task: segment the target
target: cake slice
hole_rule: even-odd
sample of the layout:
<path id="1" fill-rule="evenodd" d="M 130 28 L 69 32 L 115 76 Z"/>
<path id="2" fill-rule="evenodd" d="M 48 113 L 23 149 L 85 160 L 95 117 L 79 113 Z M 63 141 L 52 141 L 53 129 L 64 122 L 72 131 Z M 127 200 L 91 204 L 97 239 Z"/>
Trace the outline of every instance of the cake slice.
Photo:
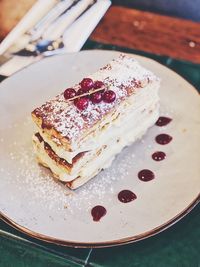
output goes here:
<path id="1" fill-rule="evenodd" d="M 144 135 L 148 128 L 153 125 L 158 118 L 159 112 L 159 101 L 158 92 L 160 84 L 160 80 L 151 72 L 142 67 L 132 56 L 121 54 L 118 58 L 114 59 L 104 67 L 95 73 L 90 75 L 79 83 L 68 89 L 32 112 L 32 117 L 37 127 L 37 132 L 33 137 L 33 142 L 38 162 L 52 171 L 54 177 L 65 183 L 70 188 L 75 189 L 82 185 L 104 169 L 110 166 L 116 155 L 126 146 L 131 144 L 136 140 Z"/>

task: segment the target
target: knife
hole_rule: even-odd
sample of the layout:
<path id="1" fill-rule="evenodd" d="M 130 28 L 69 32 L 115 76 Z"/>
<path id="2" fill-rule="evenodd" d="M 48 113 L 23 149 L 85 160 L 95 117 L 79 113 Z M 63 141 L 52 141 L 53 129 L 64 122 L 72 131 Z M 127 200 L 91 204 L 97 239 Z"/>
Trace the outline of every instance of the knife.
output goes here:
<path id="1" fill-rule="evenodd" d="M 64 30 L 72 24 L 88 7 L 94 3 L 94 0 L 81 0 L 68 10 L 69 11 L 58 18 L 57 19 L 44 33 L 42 36 L 42 39 L 47 40 L 55 40 L 62 36 Z"/>
<path id="2" fill-rule="evenodd" d="M 78 1 L 76 0 L 63 0 L 59 2 L 40 20 L 32 29 L 31 28 L 28 32 L 28 33 L 30 36 L 30 42 L 31 42 L 35 41 L 41 37 L 44 32 L 48 27 L 51 23 L 52 23 L 67 10 Z"/>
<path id="3" fill-rule="evenodd" d="M 37 56 L 22 56 L 16 55 L 11 58 L 9 56 L 5 59 L 4 55 L 4 61 L 6 61 L 0 68 L 0 74 L 7 77 L 11 75 L 15 72 L 30 64 L 42 59 L 42 58 L 58 54 L 69 52 L 75 52 L 79 51 L 93 30 L 107 10 L 111 4 L 111 0 L 97 0 L 95 4 L 86 10 L 82 9 L 83 14 L 63 32 L 63 39 L 64 47 L 60 49 L 57 49 L 53 51 L 47 51 Z M 87 0 L 79 7 L 86 7 L 86 2 L 88 6 L 88 4 L 92 2 Z M 81 14 L 76 11 L 79 9 L 74 9 L 76 10 L 73 14 L 72 18 L 75 18 L 74 14 Z M 49 32 L 53 33 L 51 36 L 57 37 L 59 35 L 54 35 L 54 30 Z M 70 20 L 67 20 L 67 23 L 64 22 L 67 27 Z M 63 29 L 63 25 L 60 27 Z M 53 29 L 56 30 L 56 28 Z"/>

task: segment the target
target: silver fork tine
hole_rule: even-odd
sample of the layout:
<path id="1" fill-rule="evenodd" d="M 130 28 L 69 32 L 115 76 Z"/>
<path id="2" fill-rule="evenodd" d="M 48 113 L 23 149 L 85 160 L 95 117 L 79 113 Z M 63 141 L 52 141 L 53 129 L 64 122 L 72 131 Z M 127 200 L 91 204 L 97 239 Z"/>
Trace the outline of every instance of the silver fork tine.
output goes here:
<path id="1" fill-rule="evenodd" d="M 55 5 L 47 14 L 47 15 L 42 18 L 32 29 L 28 31 L 28 34 L 31 36 L 30 41 L 35 41 L 41 37 L 44 32 L 53 21 L 54 21 L 64 12 L 76 1 L 73 0 L 62 0 L 62 1 Z"/>
<path id="2" fill-rule="evenodd" d="M 70 25 L 73 24 L 76 19 L 84 15 L 83 13 L 88 9 L 86 8 L 93 6 L 95 2 L 94 0 L 78 0 L 80 1 L 75 1 L 76 3 L 70 9 L 66 11 L 51 24 L 47 29 L 44 34 L 45 36 L 36 43 L 32 42 L 34 43 L 29 42 L 25 48 L 16 52 L 15 51 L 15 55 L 32 56 L 34 56 L 37 50 L 37 53 L 44 53 L 45 51 L 49 51 L 53 50 L 58 49 L 64 46 L 63 42 L 62 41 L 62 36 L 63 34 Z M 85 34 L 81 32 L 81 36 Z"/>
<path id="3" fill-rule="evenodd" d="M 111 1 L 107 0 L 97 0 L 97 2 L 92 6 L 81 16 L 64 32 L 63 36 L 63 40 L 64 46 L 66 51 L 75 52 L 79 51 L 82 47 L 85 42 L 96 26 L 100 20 L 111 4 Z"/>
<path id="4" fill-rule="evenodd" d="M 46 57 L 64 53 L 69 52 L 76 52 L 80 50 L 85 42 L 108 8 L 111 4 L 111 0 L 97 0 L 97 2 L 92 6 L 82 15 L 64 32 L 63 37 L 64 48 L 55 50 L 53 51 L 47 51 L 43 53 L 43 56 L 47 56 Z"/>
<path id="5" fill-rule="evenodd" d="M 48 28 L 44 33 L 42 37 L 45 40 L 56 40 L 61 37 L 63 33 L 66 29 L 68 27 L 88 8 L 88 6 L 94 3 L 94 0 L 81 0 L 75 5 L 71 8 L 65 13 L 61 16 L 51 25 Z"/>

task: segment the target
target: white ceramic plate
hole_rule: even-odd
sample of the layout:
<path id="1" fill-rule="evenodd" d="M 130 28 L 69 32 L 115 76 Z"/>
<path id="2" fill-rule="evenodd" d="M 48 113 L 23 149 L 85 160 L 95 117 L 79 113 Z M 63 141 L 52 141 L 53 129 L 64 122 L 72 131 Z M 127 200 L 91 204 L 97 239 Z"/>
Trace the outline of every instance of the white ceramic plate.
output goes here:
<path id="1" fill-rule="evenodd" d="M 150 59 L 135 55 L 136 59 L 162 79 L 162 84 L 160 92 L 161 104 L 161 115 L 166 115 L 172 117 L 172 122 L 165 127 L 154 126 L 147 133 L 144 138 L 128 148 L 124 149 L 108 170 L 102 172 L 89 183 L 69 195 L 69 191 L 53 181 L 50 173 L 36 163 L 32 149 L 31 138 L 33 130 L 30 114 L 33 109 L 69 86 L 85 77 L 91 72 L 95 71 L 116 56 L 118 52 L 92 50 L 49 58 L 30 66 L 4 81 L 0 87 L 0 209 L 3 219 L 14 226 L 30 235 L 47 241 L 65 245 L 78 246 L 110 246 L 139 240 L 150 236 L 166 228 L 185 215 L 199 201 L 200 177 L 200 144 L 199 140 L 200 128 L 200 97 L 196 90 L 187 82 L 169 69 Z M 124 189 L 130 189 L 137 195 L 137 199 L 125 204 L 118 201 L 117 194 Z M 98 222 L 93 221 L 90 213 L 92 207 L 99 204 L 107 208 L 107 214 Z M 139 170 L 148 168 L 155 173 L 156 178 L 149 182 L 142 182 L 136 177 Z M 157 144 L 154 139 L 160 132 L 170 134 L 173 138 L 172 142 L 164 146 Z M 164 151 L 167 156 L 165 160 L 158 162 L 152 160 L 151 154 L 158 150 Z"/>

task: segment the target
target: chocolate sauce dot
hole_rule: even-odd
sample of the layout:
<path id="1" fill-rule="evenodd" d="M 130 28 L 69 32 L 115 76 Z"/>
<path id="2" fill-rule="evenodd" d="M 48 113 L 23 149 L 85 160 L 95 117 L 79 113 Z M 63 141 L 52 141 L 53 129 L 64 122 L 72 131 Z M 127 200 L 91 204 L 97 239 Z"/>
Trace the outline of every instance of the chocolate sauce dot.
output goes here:
<path id="1" fill-rule="evenodd" d="M 167 134 L 160 134 L 158 135 L 157 135 L 155 139 L 157 143 L 161 145 L 165 145 L 169 143 L 170 143 L 173 138 L 169 135 Z"/>
<path id="2" fill-rule="evenodd" d="M 155 177 L 154 173 L 150 170 L 146 169 L 141 170 L 138 174 L 138 178 L 142 181 L 146 182 L 151 180 L 155 178 Z"/>
<path id="3" fill-rule="evenodd" d="M 173 120 L 171 118 L 162 116 L 160 117 L 159 117 L 155 124 L 160 127 L 165 126 L 171 122 Z"/>
<path id="4" fill-rule="evenodd" d="M 154 159 L 156 161 L 161 161 L 165 159 L 166 155 L 164 152 L 160 151 L 157 151 L 152 154 L 152 159 Z"/>
<path id="5" fill-rule="evenodd" d="M 132 191 L 128 190 L 123 190 L 119 192 L 118 197 L 119 201 L 124 202 L 122 203 L 127 203 L 132 201 L 136 199 L 137 197 Z"/>
<path id="6" fill-rule="evenodd" d="M 101 218 L 106 215 L 107 211 L 106 210 L 103 206 L 98 205 L 94 207 L 93 207 L 91 211 L 91 214 L 93 218 L 93 221 L 100 221 Z"/>

